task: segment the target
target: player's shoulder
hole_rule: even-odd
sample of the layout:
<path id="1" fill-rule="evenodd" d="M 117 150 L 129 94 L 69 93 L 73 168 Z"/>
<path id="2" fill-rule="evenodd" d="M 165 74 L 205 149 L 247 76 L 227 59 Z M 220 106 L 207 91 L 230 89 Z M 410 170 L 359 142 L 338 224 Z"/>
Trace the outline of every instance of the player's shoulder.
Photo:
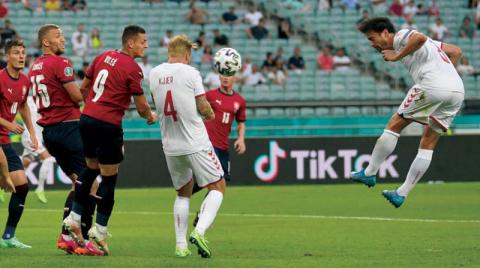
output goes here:
<path id="1" fill-rule="evenodd" d="M 235 91 L 234 91 L 234 97 L 238 100 L 244 103 L 247 101 L 245 99 L 239 92 Z"/>
<path id="2" fill-rule="evenodd" d="M 52 62 L 56 62 L 55 63 L 66 65 L 64 64 L 71 65 L 72 65 L 72 63 L 68 58 L 61 56 L 53 56 L 52 58 Z"/>

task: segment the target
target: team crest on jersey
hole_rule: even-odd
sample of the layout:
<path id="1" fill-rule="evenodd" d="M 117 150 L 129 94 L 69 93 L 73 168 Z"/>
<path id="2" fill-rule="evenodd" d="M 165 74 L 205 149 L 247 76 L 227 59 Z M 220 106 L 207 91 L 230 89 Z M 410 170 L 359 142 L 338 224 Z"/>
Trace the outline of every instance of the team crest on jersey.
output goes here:
<path id="1" fill-rule="evenodd" d="M 73 76 L 74 72 L 72 67 L 66 67 L 64 70 L 65 77 L 66 76 Z"/>
<path id="2" fill-rule="evenodd" d="M 240 106 L 241 105 L 237 102 L 234 102 L 234 111 L 235 113 L 239 110 Z"/>

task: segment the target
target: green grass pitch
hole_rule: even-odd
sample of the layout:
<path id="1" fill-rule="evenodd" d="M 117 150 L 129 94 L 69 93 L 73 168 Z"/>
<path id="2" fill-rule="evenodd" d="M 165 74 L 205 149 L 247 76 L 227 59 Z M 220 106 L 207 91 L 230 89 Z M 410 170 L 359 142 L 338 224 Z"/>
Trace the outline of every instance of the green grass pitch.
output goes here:
<path id="1" fill-rule="evenodd" d="M 109 229 L 113 236 L 108 242 L 113 255 L 106 257 L 68 256 L 54 247 L 59 232 L 62 209 L 66 191 L 47 191 L 48 205 L 39 204 L 32 190 L 29 196 L 24 214 L 17 230 L 17 237 L 22 241 L 33 246 L 31 250 L 8 249 L 0 250 L 0 267 L 234 267 L 480 267 L 480 183 L 419 184 L 401 209 L 394 209 L 381 195 L 381 189 L 390 189 L 397 185 L 381 184 L 372 189 L 357 185 L 262 186 L 258 187 L 228 187 L 222 207 L 216 221 L 207 234 L 213 254 L 212 259 L 201 259 L 190 244 L 193 255 L 184 259 L 174 258 L 174 234 L 172 210 L 175 193 L 173 189 L 117 189 L 115 206 Z M 190 210 L 193 214 L 199 206 L 205 192 L 193 197 Z M 8 204 L 0 204 L 0 223 L 3 232 Z"/>

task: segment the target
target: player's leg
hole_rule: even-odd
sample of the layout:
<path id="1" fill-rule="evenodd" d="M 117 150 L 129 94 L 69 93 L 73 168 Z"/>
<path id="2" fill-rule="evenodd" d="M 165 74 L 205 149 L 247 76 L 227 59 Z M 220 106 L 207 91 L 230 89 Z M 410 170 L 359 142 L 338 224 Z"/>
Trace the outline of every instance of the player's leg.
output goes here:
<path id="1" fill-rule="evenodd" d="M 3 185 L 10 181 L 11 184 L 11 179 L 8 170 L 8 164 L 7 159 L 3 151 L 4 150 L 0 148 L 0 180 L 1 184 L 0 187 L 8 187 L 8 185 Z M 0 203 L 4 203 L 5 201 L 5 191 L 2 189 L 0 189 Z"/>
<path id="2" fill-rule="evenodd" d="M 189 240 L 197 246 L 199 254 L 204 258 L 208 258 L 211 256 L 211 252 L 207 244 L 205 237 L 206 232 L 213 222 L 222 203 L 226 186 L 225 181 L 223 178 L 223 171 L 221 168 L 218 158 L 212 149 L 209 151 L 203 151 L 190 155 L 189 156 L 194 174 L 199 186 L 208 188 L 208 193 L 201 206 L 198 222 L 194 230 L 190 235 Z"/>
<path id="3" fill-rule="evenodd" d="M 38 199 L 43 203 L 47 203 L 47 199 L 45 195 L 44 188 L 47 179 L 50 172 L 53 172 L 54 168 L 55 159 L 50 155 L 46 149 L 41 146 L 42 148 L 39 149 L 39 157 L 41 164 L 39 171 L 38 182 L 37 187 L 35 190 L 35 195 L 36 193 Z"/>
<path id="4" fill-rule="evenodd" d="M 23 213 L 26 198 L 29 190 L 28 183 L 20 158 L 19 158 L 10 143 L 2 146 L 2 148 L 5 153 L 8 163 L 9 174 L 15 187 L 15 192 L 11 196 L 8 210 L 9 214 L 7 220 L 5 229 L 0 242 L 0 248 L 31 248 L 31 246 L 21 243 L 15 236 L 15 232 L 19 221 Z"/>
<path id="5" fill-rule="evenodd" d="M 185 257 L 191 255 L 187 242 L 187 235 L 189 212 L 189 206 L 192 193 L 193 182 L 192 178 L 193 174 L 190 166 L 190 162 L 187 156 L 166 156 L 166 160 L 173 184 L 177 192 L 177 196 L 175 200 L 173 209 L 176 240 L 175 256 L 180 257 Z"/>

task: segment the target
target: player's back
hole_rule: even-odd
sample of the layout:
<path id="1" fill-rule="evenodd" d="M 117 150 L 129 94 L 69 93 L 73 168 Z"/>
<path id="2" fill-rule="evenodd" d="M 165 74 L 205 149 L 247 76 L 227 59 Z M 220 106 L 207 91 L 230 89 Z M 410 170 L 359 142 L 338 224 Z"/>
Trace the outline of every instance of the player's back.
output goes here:
<path id="1" fill-rule="evenodd" d="M 35 99 L 41 118 L 38 122 L 41 125 L 49 125 L 71 120 L 78 120 L 80 116 L 79 104 L 71 100 L 69 93 L 64 89 L 63 85 L 70 82 L 74 82 L 75 78 L 73 68 L 70 62 L 64 57 L 53 55 L 43 55 L 36 59 L 29 71 L 28 76 L 32 85 L 32 93 Z"/>
<path id="2" fill-rule="evenodd" d="M 464 89 L 462 80 L 451 61 L 442 49 L 442 43 L 428 38 L 424 45 L 412 54 L 405 57 L 402 60 L 412 76 L 413 80 L 424 89 L 429 90 L 464 92 Z M 411 35 L 416 31 L 405 29 L 398 32 L 395 36 L 394 43 L 394 47 L 396 51 L 400 51 L 406 44 Z"/>
<path id="3" fill-rule="evenodd" d="M 91 79 L 91 89 L 86 99 L 83 114 L 87 115 L 96 119 L 120 126 L 124 115 L 125 110 L 130 106 L 132 95 L 142 95 L 141 81 L 143 80 L 143 74 L 140 68 L 133 58 L 126 54 L 115 50 L 109 50 L 96 57 L 87 71 L 86 77 Z"/>
<path id="4" fill-rule="evenodd" d="M 159 114 L 163 146 L 166 155 L 184 155 L 194 153 L 202 150 L 211 148 L 211 144 L 201 117 L 197 110 L 196 102 L 196 98 L 205 94 L 200 74 L 196 69 L 188 65 L 179 63 L 163 63 L 152 70 L 150 74 L 150 88 L 154 98 L 156 108 Z"/>

